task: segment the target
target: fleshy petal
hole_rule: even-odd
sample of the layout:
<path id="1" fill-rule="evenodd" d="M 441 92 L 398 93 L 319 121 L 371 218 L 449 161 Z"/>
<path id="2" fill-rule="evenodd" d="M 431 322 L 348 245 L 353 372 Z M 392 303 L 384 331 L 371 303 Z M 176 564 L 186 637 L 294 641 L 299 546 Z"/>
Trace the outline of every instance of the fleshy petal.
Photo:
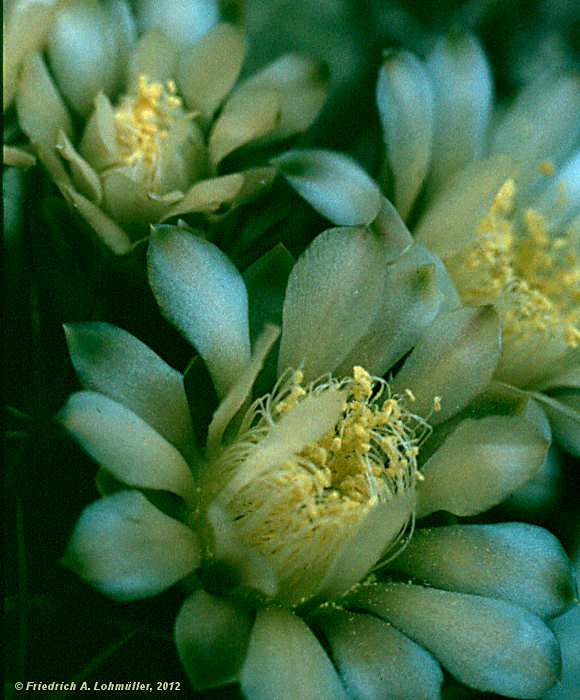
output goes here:
<path id="1" fill-rule="evenodd" d="M 429 651 L 460 681 L 478 689 L 518 698 L 539 698 L 558 680 L 560 669 L 560 656 L 557 642 L 549 628 L 538 617 L 515 605 L 478 596 L 443 591 L 404 584 L 363 586 L 349 598 L 348 603 L 367 610 L 384 618 Z"/>
<path id="2" fill-rule="evenodd" d="M 547 396 L 543 394 L 534 394 L 534 398 L 538 401 L 549 417 L 555 440 L 567 451 L 580 458 L 580 391 L 571 389 L 557 393 L 556 398 Z"/>
<path id="3" fill-rule="evenodd" d="M 396 53 L 390 52 L 385 55 L 379 74 L 376 92 L 377 103 L 382 124 L 387 157 L 394 181 L 394 201 L 402 218 L 406 219 L 422 186 L 430 164 L 433 129 L 433 99 L 429 79 L 423 65 L 413 54 L 405 52 Z"/>
<path id="4" fill-rule="evenodd" d="M 325 65 L 311 57 L 294 53 L 290 53 L 283 56 L 243 82 L 241 90 L 248 86 L 265 88 L 275 91 L 279 99 L 281 118 L 275 130 L 266 136 L 265 141 L 270 141 L 287 138 L 308 128 L 317 116 L 325 101 L 327 90 L 329 74 Z"/>
<path id="5" fill-rule="evenodd" d="M 132 243 L 127 233 L 99 208 L 71 187 L 62 184 L 61 189 L 70 205 L 79 212 L 79 213 L 93 229 L 102 242 L 117 255 L 123 255 L 129 252 L 132 248 Z"/>
<path id="6" fill-rule="evenodd" d="M 190 454 L 194 441 L 190 415 L 183 385 L 183 375 L 172 368 L 142 342 L 127 332 L 108 323 L 96 323 L 65 324 L 66 338 L 70 355 L 78 377 L 84 388 L 102 393 L 132 410 L 186 455 Z"/>
<path id="7" fill-rule="evenodd" d="M 119 480 L 130 486 L 139 488 L 168 490 L 191 502 L 195 488 L 192 475 L 187 464 L 179 452 L 144 421 L 123 405 L 95 392 L 84 391 L 73 394 L 56 417 L 91 456 Z"/>
<path id="8" fill-rule="evenodd" d="M 61 91 L 73 109 L 85 117 L 92 109 L 94 98 L 102 91 L 112 96 L 120 76 L 119 56 L 117 50 L 117 36 L 112 17 L 104 5 L 85 0 L 70 0 L 57 15 L 51 27 L 47 49 L 52 71 Z"/>
<path id="9" fill-rule="evenodd" d="M 90 116 L 84 131 L 79 150 L 81 154 L 98 172 L 117 164 L 119 160 L 118 149 L 115 133 L 115 123 L 114 110 L 108 97 L 100 92 L 96 97 L 94 102 L 95 110 Z"/>
<path id="10" fill-rule="evenodd" d="M 122 491 L 87 506 L 76 525 L 62 562 L 103 593 L 116 600 L 129 601 L 152 596 L 168 588 L 195 569 L 200 563 L 199 547 L 195 534 L 188 527 L 165 515 L 151 504 L 142 494 L 136 491 Z"/>
<path id="11" fill-rule="evenodd" d="M 244 608 L 228 600 L 211 595 L 202 590 L 198 590 L 188 597 L 178 613 L 175 623 L 175 641 L 180 659 L 195 690 L 201 690 L 231 683 L 237 680 L 245 657 L 253 621 L 251 614 Z"/>
<path id="12" fill-rule="evenodd" d="M 212 129 L 209 142 L 209 152 L 212 165 L 216 167 L 225 157 L 237 149 L 260 139 L 273 131 L 280 122 L 281 110 L 279 98 L 274 90 L 258 87 L 248 86 L 236 91 L 226 102 Z"/>
<path id="13" fill-rule="evenodd" d="M 391 563 L 391 567 L 445 590 L 476 594 L 508 601 L 522 606 L 541 617 L 554 617 L 563 613 L 575 601 L 575 584 L 570 563 L 559 541 L 548 530 L 524 523 L 502 523 L 493 525 L 457 525 L 417 530 L 407 548 Z"/>
<path id="14" fill-rule="evenodd" d="M 499 323 L 495 311 L 490 307 L 466 308 L 439 314 L 427 329 L 395 378 L 392 387 L 395 392 L 402 392 L 411 388 L 416 398 L 413 411 L 425 417 L 431 410 L 435 396 L 440 396 L 441 410 L 431 416 L 430 423 L 434 425 L 441 422 L 463 408 L 470 400 L 484 389 L 490 381 L 498 360 L 500 345 Z"/>
<path id="15" fill-rule="evenodd" d="M 434 101 L 434 125 L 432 159 L 429 181 L 429 189 L 436 190 L 456 172 L 470 162 L 481 157 L 483 150 L 492 103 L 492 80 L 487 59 L 478 41 L 472 36 L 452 33 L 438 42 L 427 62 L 427 68 L 432 81 Z"/>
<path id="16" fill-rule="evenodd" d="M 274 697 L 280 700 L 347 700 L 346 694 L 337 674 L 325 652 L 305 623 L 288 610 L 280 609 L 259 610 L 251 636 L 246 659 L 242 668 L 241 683 L 243 694 L 253 700 L 270 700 Z"/>
<path id="17" fill-rule="evenodd" d="M 181 54 L 176 74 L 176 79 L 188 107 L 193 110 L 199 110 L 204 123 L 208 123 L 223 100 L 234 86 L 240 72 L 244 57 L 243 37 L 236 28 L 228 24 L 220 24 Z"/>
<path id="18" fill-rule="evenodd" d="M 448 437 L 443 444 L 427 461 L 421 470 L 425 480 L 418 485 L 418 518 L 440 509 L 447 510 L 457 515 L 464 516 L 478 514 L 499 503 L 530 480 L 542 465 L 550 442 L 532 422 L 517 416 L 489 416 L 479 420 L 467 419 Z"/>
<path id="19" fill-rule="evenodd" d="M 207 364 L 219 395 L 223 397 L 236 380 L 240 372 L 250 359 L 250 348 L 247 293 L 240 273 L 223 253 L 214 245 L 188 232 L 171 227 L 159 227 L 152 233 L 148 259 L 149 279 L 154 294 L 163 313 L 197 349 Z"/>
<path id="20" fill-rule="evenodd" d="M 321 628 L 330 645 L 331 652 L 350 697 L 357 700 L 371 700 L 375 698 L 392 698 L 398 700 L 439 700 L 443 675 L 438 663 L 431 654 L 405 636 L 391 625 L 373 616 L 341 610 L 330 610 L 315 614 L 315 624 Z"/>
<path id="21" fill-rule="evenodd" d="M 386 260 L 391 261 L 403 253 L 414 241 L 408 229 L 402 219 L 399 213 L 388 199 L 381 197 L 381 207 L 377 215 L 369 226 L 372 231 L 381 237 L 385 250 Z"/>
<path id="22" fill-rule="evenodd" d="M 373 375 L 382 376 L 406 353 L 414 346 L 435 316 L 440 306 L 441 296 L 437 283 L 434 263 L 422 265 L 416 262 L 419 244 L 415 244 L 398 259 L 387 267 L 382 302 L 377 305 L 377 310 L 373 321 L 364 335 L 356 344 L 337 370 L 337 374 L 349 374 L 355 365 L 360 365 Z"/>
<path id="23" fill-rule="evenodd" d="M 341 226 L 368 224 L 375 219 L 382 206 L 382 199 L 378 186 L 351 157 L 341 153 L 318 149 L 293 149 L 271 160 L 297 192 L 317 211 L 335 224 Z"/>
<path id="24" fill-rule="evenodd" d="M 141 37 L 133 49 L 129 62 L 127 81 L 127 92 L 137 92 L 140 76 L 145 76 L 148 82 L 157 81 L 163 83 L 174 77 L 178 61 L 178 48 L 174 40 L 167 35 L 157 30 L 148 33 Z"/>
<path id="25" fill-rule="evenodd" d="M 160 29 L 173 38 L 174 42 L 180 46 L 187 46 L 197 41 L 219 21 L 219 9 L 217 0 L 137 0 L 136 14 L 139 33 L 142 34 L 153 29 Z"/>
<path id="26" fill-rule="evenodd" d="M 63 130 L 69 137 L 72 133 L 72 122 L 66 106 L 63 102 L 42 58 L 39 54 L 31 54 L 24 63 L 16 97 L 16 108 L 21 129 L 38 149 L 38 153 L 53 178 L 57 181 L 69 182 L 60 160 L 54 152 L 59 131 Z"/>
<path id="27" fill-rule="evenodd" d="M 206 213 L 215 212 L 225 205 L 229 205 L 239 194 L 243 186 L 244 176 L 239 172 L 197 182 L 185 193 L 182 199 L 168 210 L 163 217 L 164 220 L 187 213 Z"/>
<path id="28" fill-rule="evenodd" d="M 504 156 L 495 156 L 472 163 L 453 177 L 449 181 L 436 195 L 419 222 L 414 232 L 416 239 L 438 254 L 443 260 L 465 248 L 476 234 L 479 223 L 488 212 L 495 196 L 505 181 L 513 171 L 514 163 L 511 158 Z"/>
<path id="29" fill-rule="evenodd" d="M 96 205 L 98 206 L 102 199 L 102 187 L 98 175 L 92 168 L 78 153 L 64 132 L 60 131 L 56 146 L 63 158 L 69 162 L 73 179 L 80 193 Z"/>
<path id="30" fill-rule="evenodd" d="M 351 349 L 367 330 L 374 317 L 384 286 L 386 266 L 381 243 L 377 237 L 362 228 L 340 228 L 327 231 L 317 237 L 298 260 L 289 277 L 283 313 L 283 329 L 278 366 L 280 374 L 290 367 L 302 367 L 307 380 L 312 380 L 340 365 Z"/>

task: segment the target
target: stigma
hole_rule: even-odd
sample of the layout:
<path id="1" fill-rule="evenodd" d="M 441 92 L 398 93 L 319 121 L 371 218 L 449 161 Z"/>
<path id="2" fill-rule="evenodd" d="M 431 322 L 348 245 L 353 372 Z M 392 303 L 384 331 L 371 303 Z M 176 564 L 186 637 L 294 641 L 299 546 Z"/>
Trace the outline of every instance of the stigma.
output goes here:
<path id="1" fill-rule="evenodd" d="M 295 595 L 304 593 L 304 580 L 314 587 L 327 570 L 341 545 L 354 533 L 373 507 L 380 503 L 390 503 L 402 498 L 411 505 L 415 500 L 409 497 L 419 479 L 417 461 L 420 444 L 430 432 L 428 424 L 407 409 L 412 394 L 393 395 L 386 381 L 371 376 L 362 367 L 354 367 L 352 377 L 340 380 L 327 376 L 307 386 L 303 385 L 301 371 L 287 373 L 273 393 L 255 403 L 245 421 L 250 427 L 223 457 L 239 486 L 232 490 L 226 487 L 226 507 L 243 541 L 260 552 L 275 569 L 281 582 L 278 598 L 286 604 L 298 604 Z M 313 442 L 304 445 L 281 463 L 273 463 L 249 480 L 237 478 L 244 469 L 244 459 L 251 451 L 251 444 L 258 446 L 270 428 L 295 412 L 300 404 L 330 391 L 340 391 L 345 399 L 334 426 Z M 407 522 L 388 546 L 396 546 L 413 514 L 409 505 Z M 301 595 L 299 603 L 309 596 Z M 292 420 L 294 429 L 301 429 Z"/>
<path id="2" fill-rule="evenodd" d="M 185 111 L 182 100 L 178 95 L 177 86 L 173 80 L 168 80 L 165 84 L 155 81 L 150 82 L 146 75 L 139 75 L 136 93 L 125 95 L 115 111 L 115 131 L 120 163 L 133 169 L 138 179 L 142 181 L 151 192 L 159 193 L 162 183 L 162 166 L 164 145 L 176 123 L 184 118 L 192 118 Z"/>

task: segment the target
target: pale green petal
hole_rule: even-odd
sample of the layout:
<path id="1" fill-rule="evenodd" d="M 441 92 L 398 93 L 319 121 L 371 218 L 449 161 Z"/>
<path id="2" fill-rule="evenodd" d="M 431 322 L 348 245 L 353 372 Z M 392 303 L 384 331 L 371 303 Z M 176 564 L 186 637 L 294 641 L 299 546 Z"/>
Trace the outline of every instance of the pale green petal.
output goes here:
<path id="1" fill-rule="evenodd" d="M 517 416 L 490 416 L 478 420 L 468 419 L 460 423 L 458 427 L 426 462 L 422 468 L 424 479 L 418 486 L 418 518 L 438 510 L 447 510 L 457 515 L 466 516 L 482 512 L 499 503 L 530 480 L 542 465 L 550 442 L 532 422 Z"/>
<path id="2" fill-rule="evenodd" d="M 251 635 L 246 659 L 241 672 L 241 685 L 243 694 L 251 700 L 312 700 L 346 700 L 347 696 L 336 672 L 325 652 L 305 623 L 288 610 L 274 608 L 259 611 Z"/>
<path id="3" fill-rule="evenodd" d="M 183 375 L 172 368 L 142 342 L 127 332 L 108 323 L 96 323 L 65 324 L 66 338 L 70 355 L 78 377 L 84 388 L 97 391 L 128 407 L 186 455 L 190 454 L 194 440 L 190 415 L 183 383 Z"/>
<path id="4" fill-rule="evenodd" d="M 367 331 L 352 349 L 336 371 L 338 375 L 350 373 L 354 365 L 360 365 L 373 375 L 382 376 L 406 353 L 412 348 L 432 321 L 440 307 L 441 295 L 437 284 L 434 263 L 424 265 L 417 262 L 419 244 L 415 244 L 399 258 L 387 267 L 382 299 L 377 305 L 375 316 Z"/>
<path id="5" fill-rule="evenodd" d="M 74 182 L 80 193 L 85 197 L 98 206 L 101 202 L 102 198 L 102 187 L 98 176 L 89 163 L 82 158 L 66 135 L 62 129 L 59 134 L 56 146 L 63 158 L 68 161 Z"/>
<path id="6" fill-rule="evenodd" d="M 408 229 L 402 219 L 399 213 L 388 199 L 381 197 L 381 207 L 375 219 L 370 223 L 369 228 L 382 239 L 385 251 L 386 260 L 390 261 L 402 254 L 414 241 Z"/>
<path id="7" fill-rule="evenodd" d="M 560 669 L 560 656 L 557 642 L 549 628 L 538 617 L 515 605 L 482 597 L 404 584 L 364 586 L 348 599 L 349 604 L 369 611 L 384 618 L 430 652 L 460 681 L 479 690 L 492 692 L 517 698 L 539 698 L 558 680 Z"/>
<path id="8" fill-rule="evenodd" d="M 415 238 L 438 254 L 443 260 L 459 252 L 470 244 L 478 229 L 479 224 L 489 210 L 495 196 L 505 181 L 514 170 L 514 163 L 511 158 L 504 156 L 493 156 L 486 159 L 472 163 L 451 178 L 430 203 L 415 230 Z"/>
<path id="9" fill-rule="evenodd" d="M 394 201 L 403 219 L 406 219 L 422 186 L 430 165 L 433 130 L 433 100 L 430 82 L 423 65 L 413 54 L 406 52 L 388 52 L 385 56 L 379 74 L 376 92 L 377 104 L 382 125 L 387 157 L 394 181 Z"/>
<path id="10" fill-rule="evenodd" d="M 476 37 L 453 32 L 437 43 L 427 62 L 427 66 L 433 90 L 434 122 L 432 157 L 428 186 L 431 190 L 439 189 L 453 174 L 472 161 L 482 156 L 487 134 L 487 128 L 492 106 L 492 79 L 487 59 Z"/>
<path id="11" fill-rule="evenodd" d="M 457 525 L 416 530 L 407 548 L 391 563 L 391 567 L 445 590 L 476 594 L 508 601 L 526 608 L 540 617 L 554 617 L 561 614 L 574 603 L 576 594 L 572 568 L 564 550 L 557 538 L 543 528 L 523 523 L 502 523 L 493 525 Z"/>
<path id="12" fill-rule="evenodd" d="M 72 108 L 83 116 L 88 115 L 92 108 L 94 99 L 100 91 L 112 95 L 120 78 L 120 64 L 117 43 L 118 38 L 112 18 L 105 6 L 90 0 L 70 0 L 56 17 L 49 34 L 47 51 L 52 71 L 61 91 Z"/>
<path id="13" fill-rule="evenodd" d="M 231 570 L 236 585 L 256 590 L 271 598 L 275 595 L 278 589 L 278 578 L 272 566 L 258 550 L 242 542 L 231 519 L 224 509 L 214 503 L 208 508 L 207 517 L 212 529 L 214 548 L 212 552 L 219 573 L 223 566 Z"/>
<path id="14" fill-rule="evenodd" d="M 412 516 L 414 505 L 414 492 L 407 490 L 396 494 L 391 501 L 380 503 L 370 508 L 358 527 L 341 546 L 332 561 L 317 591 L 317 599 L 321 602 L 334 599 L 345 593 L 368 573 L 377 563 L 383 554 L 395 540 L 397 535 L 401 533 Z"/>
<path id="15" fill-rule="evenodd" d="M 239 90 L 248 86 L 265 88 L 275 91 L 279 101 L 281 117 L 278 126 L 264 139 L 268 142 L 289 137 L 308 128 L 321 110 L 326 98 L 329 74 L 326 66 L 312 57 L 295 53 L 290 53 L 284 55 L 244 81 Z"/>
<path id="16" fill-rule="evenodd" d="M 251 359 L 240 373 L 237 379 L 221 402 L 213 417 L 208 429 L 207 445 L 209 453 L 220 449 L 223 435 L 230 421 L 248 398 L 257 376 L 263 366 L 265 359 L 279 335 L 281 329 L 271 325 L 267 325 L 262 333 L 257 339 L 253 350 Z"/>
<path id="17" fill-rule="evenodd" d="M 22 63 L 27 55 L 41 49 L 54 16 L 59 8 L 60 0 L 33 0 L 31 1 L 14 1 L 8 9 L 5 4 L 5 22 L 3 36 L 3 110 L 7 111 L 16 93 L 18 73 Z"/>
<path id="18" fill-rule="evenodd" d="M 165 515 L 151 504 L 142 494 L 136 491 L 123 491 L 99 500 L 85 508 L 76 526 L 63 558 L 63 563 L 103 593 L 116 600 L 129 601 L 152 596 L 168 588 L 198 567 L 200 562 L 199 547 L 195 533 L 184 525 Z"/>
<path id="19" fill-rule="evenodd" d="M 99 172 L 119 162 L 118 148 L 115 133 L 115 123 L 114 110 L 108 97 L 103 93 L 99 93 L 94 100 L 94 110 L 87 123 L 79 148 L 81 155 Z"/>
<path id="20" fill-rule="evenodd" d="M 169 36 L 157 30 L 143 35 L 133 48 L 129 63 L 126 89 L 128 93 L 136 93 L 138 89 L 139 77 L 145 76 L 148 82 L 160 81 L 163 85 L 169 80 L 173 78 L 176 72 L 178 61 L 178 48 L 174 40 Z"/>
<path id="21" fill-rule="evenodd" d="M 150 197 L 145 182 L 140 182 L 133 179 L 133 174 L 129 165 L 108 170 L 102 175 L 103 197 L 103 209 L 122 227 L 135 235 L 146 232 L 149 224 L 158 222 L 165 215 L 170 205 L 159 198 Z"/>
<path id="22" fill-rule="evenodd" d="M 568 387 L 580 390 L 580 365 L 576 364 L 575 365 L 560 371 L 548 378 L 543 379 L 539 387 L 537 388 L 544 391 L 558 387 Z"/>
<path id="23" fill-rule="evenodd" d="M 335 609 L 329 609 L 315 615 L 315 624 L 321 628 L 329 643 L 334 662 L 337 666 L 350 698 L 354 700 L 373 700 L 379 698 L 387 698 L 395 700 L 439 700 L 443 675 L 438 663 L 431 654 L 405 636 L 389 624 L 373 616 Z"/>
<path id="24" fill-rule="evenodd" d="M 129 252 L 132 248 L 131 240 L 125 231 L 99 208 L 71 187 L 62 184 L 61 190 L 69 203 L 89 224 L 103 243 L 117 255 L 123 255 Z"/>
<path id="25" fill-rule="evenodd" d="M 279 420 L 271 426 L 267 435 L 260 440 L 244 462 L 237 467 L 234 475 L 220 495 L 220 503 L 228 503 L 232 494 L 239 492 L 243 487 L 270 469 L 276 468 L 293 455 L 299 452 L 307 445 L 317 440 L 336 424 L 343 410 L 346 397 L 344 392 L 332 386 L 322 392 L 309 394 L 290 411 L 282 414 Z"/>
<path id="26" fill-rule="evenodd" d="M 234 173 L 197 182 L 188 189 L 181 200 L 166 211 L 163 221 L 175 216 L 190 213 L 206 213 L 215 212 L 225 205 L 229 205 L 239 194 L 243 186 L 244 176 L 240 173 Z"/>
<path id="27" fill-rule="evenodd" d="M 72 394 L 56 418 L 93 458 L 119 480 L 132 487 L 171 491 L 191 502 L 195 489 L 192 475 L 189 467 L 177 449 L 167 441 L 137 415 L 121 404 L 99 393 L 85 391 Z"/>
<path id="28" fill-rule="evenodd" d="M 534 398 L 538 401 L 547 414 L 550 421 L 555 440 L 563 449 L 580 458 L 580 390 L 572 389 L 558 392 L 555 397 L 549 397 L 543 394 L 533 394 Z"/>
<path id="29" fill-rule="evenodd" d="M 579 133 L 578 115 L 580 111 L 580 80 L 577 75 L 565 75 L 556 77 L 541 78 L 522 91 L 494 131 L 491 146 L 491 152 L 511 155 L 529 168 L 522 171 L 522 179 L 528 179 L 535 172 L 529 161 L 556 160 L 573 144 Z"/>
<path id="30" fill-rule="evenodd" d="M 36 164 L 36 157 L 31 153 L 21 148 L 7 145 L 3 145 L 3 165 L 8 166 L 16 167 L 24 170 L 29 168 Z"/>
<path id="31" fill-rule="evenodd" d="M 440 397 L 441 410 L 432 415 L 429 422 L 433 425 L 441 422 L 463 408 L 472 398 L 485 389 L 491 379 L 499 357 L 500 342 L 499 323 L 495 311 L 491 307 L 465 308 L 439 314 L 427 329 L 395 378 L 392 387 L 395 392 L 403 392 L 410 388 L 417 399 L 412 409 L 423 417 L 431 411 L 435 395 Z"/>
<path id="32" fill-rule="evenodd" d="M 240 273 L 223 253 L 213 244 L 188 232 L 169 226 L 155 228 L 151 237 L 148 260 L 149 280 L 154 294 L 163 313 L 197 349 L 207 364 L 219 396 L 223 397 L 234 383 L 250 358 L 250 348 L 247 293 Z"/>
<path id="33" fill-rule="evenodd" d="M 63 130 L 70 137 L 72 133 L 72 124 L 70 116 L 40 54 L 31 54 L 24 63 L 16 96 L 16 108 L 20 127 L 38 149 L 39 156 L 55 180 L 68 182 L 68 177 L 60 161 L 54 151 L 59 131 Z"/>
<path id="34" fill-rule="evenodd" d="M 199 589 L 188 597 L 177 615 L 174 631 L 176 647 L 181 661 L 194 689 L 201 690 L 231 683 L 238 680 L 240 670 L 244 660 L 253 623 L 252 615 L 247 609 L 226 599 L 217 597 Z"/>
<path id="35" fill-rule="evenodd" d="M 273 131 L 280 122 L 281 114 L 281 105 L 275 90 L 260 87 L 248 86 L 238 90 L 228 99 L 214 125 L 209 140 L 209 152 L 211 163 L 215 167 L 228 155 L 239 148 L 262 138 Z"/>
<path id="36" fill-rule="evenodd" d="M 369 224 L 375 219 L 382 206 L 382 200 L 379 188 L 356 161 L 346 154 L 320 149 L 294 149 L 270 160 L 277 166 L 288 181 L 305 200 L 317 211 L 335 224 L 341 226 Z"/>
<path id="37" fill-rule="evenodd" d="M 362 228 L 340 228 L 327 231 L 317 237 L 298 260 L 289 277 L 283 313 L 283 328 L 278 366 L 280 374 L 290 367 L 303 367 L 306 379 L 312 380 L 340 365 L 351 349 L 368 329 L 375 316 L 383 291 L 387 267 L 380 239 Z"/>
<path id="38" fill-rule="evenodd" d="M 138 27 L 141 34 L 154 29 L 162 29 L 179 46 L 186 46 L 197 41 L 219 21 L 219 9 L 217 0 L 137 0 L 136 7 L 136 14 Z"/>
<path id="39" fill-rule="evenodd" d="M 243 38 L 236 28 L 228 24 L 220 24 L 209 32 L 192 46 L 181 54 L 176 74 L 177 83 L 188 107 L 193 110 L 200 112 L 204 123 L 209 122 L 217 109 L 234 85 L 242 67 L 244 56 Z"/>

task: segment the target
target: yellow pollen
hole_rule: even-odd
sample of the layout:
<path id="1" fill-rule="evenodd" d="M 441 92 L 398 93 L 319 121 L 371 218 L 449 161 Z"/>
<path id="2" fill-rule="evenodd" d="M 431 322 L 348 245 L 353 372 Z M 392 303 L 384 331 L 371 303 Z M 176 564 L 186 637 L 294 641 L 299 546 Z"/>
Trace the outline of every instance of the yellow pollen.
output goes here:
<path id="1" fill-rule="evenodd" d="M 462 253 L 450 261 L 449 268 L 464 304 L 495 303 L 502 321 L 502 339 L 505 355 L 524 351 L 526 346 L 521 343 L 532 337 L 556 340 L 573 349 L 580 344 L 580 266 L 570 230 L 555 235 L 549 230 L 547 221 L 542 213 L 529 206 L 520 216 L 514 208 L 515 183 L 510 177 L 504 184 L 496 196 L 489 212 L 481 222 L 474 242 L 466 253 Z M 554 170 L 552 165 L 545 163 L 540 165 L 548 175 Z"/>
<path id="2" fill-rule="evenodd" d="M 555 170 L 554 164 L 550 161 L 543 161 L 538 164 L 538 168 L 541 173 L 547 176 L 551 176 L 554 174 Z"/>
<path id="3" fill-rule="evenodd" d="M 252 444 L 258 449 L 268 430 L 301 403 L 314 399 L 324 391 L 341 391 L 345 397 L 345 404 L 336 424 L 316 441 L 307 445 L 280 464 L 273 464 L 233 492 L 227 492 L 227 507 L 244 542 L 257 549 L 275 567 L 286 591 L 293 591 L 309 573 L 314 577 L 324 571 L 342 543 L 354 532 L 373 506 L 400 498 L 409 498 L 409 520 L 412 516 L 412 497 L 405 495 L 413 491 L 418 476 L 417 459 L 420 444 L 431 430 L 424 420 L 408 411 L 404 402 L 413 395 L 410 391 L 401 396 L 392 394 L 385 380 L 372 377 L 362 367 L 353 367 L 353 377 L 340 381 L 328 376 L 303 388 L 301 372 L 294 372 L 281 388 L 258 402 L 250 411 L 249 429 L 221 458 L 230 464 L 235 453 L 241 453 L 241 463 L 229 469 L 234 477 L 244 468 L 244 459 L 251 455 Z M 392 546 L 399 541 L 395 535 Z"/>
<path id="4" fill-rule="evenodd" d="M 132 167 L 140 173 L 141 178 L 151 191 L 158 191 L 160 186 L 160 164 L 163 143 L 167 138 L 177 117 L 187 117 L 181 98 L 177 96 L 177 86 L 173 80 L 168 80 L 164 87 L 160 82 L 149 82 L 145 75 L 139 75 L 137 93 L 123 96 L 119 106 L 115 111 L 115 133 L 121 162 Z"/>

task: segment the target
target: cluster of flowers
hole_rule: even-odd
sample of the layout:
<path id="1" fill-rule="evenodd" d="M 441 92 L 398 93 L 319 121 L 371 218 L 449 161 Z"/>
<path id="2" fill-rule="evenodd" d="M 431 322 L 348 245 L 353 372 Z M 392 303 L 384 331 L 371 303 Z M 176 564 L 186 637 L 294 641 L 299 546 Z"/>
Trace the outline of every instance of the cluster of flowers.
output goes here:
<path id="1" fill-rule="evenodd" d="M 573 570 L 559 541 L 543 528 L 523 523 L 477 524 L 460 520 L 495 507 L 535 477 L 552 443 L 580 456 L 580 356 L 579 173 L 580 91 L 577 75 L 531 86 L 501 115 L 494 114 L 489 66 L 476 38 L 453 34 L 439 41 L 425 64 L 409 52 L 387 53 L 378 78 L 377 101 L 385 142 L 383 168 L 377 185 L 350 158 L 329 151 L 297 149 L 272 157 L 272 150 L 311 125 L 324 103 L 329 73 L 314 59 L 291 53 L 238 83 L 245 47 L 240 29 L 221 21 L 218 3 L 70 2 L 13 2 L 8 12 L 5 105 L 14 100 L 19 125 L 34 150 L 4 149 L 9 162 L 22 163 L 33 151 L 71 207 L 115 254 L 128 254 L 136 242 L 148 237 L 147 277 L 160 310 L 197 352 L 184 376 L 131 334 L 102 321 L 66 325 L 67 344 L 82 390 L 71 396 L 56 418 L 100 466 L 96 481 L 102 497 L 81 514 L 64 556 L 64 564 L 107 596 L 120 601 L 143 599 L 180 585 L 185 598 L 174 625 L 178 655 L 196 691 L 237 682 L 249 699 L 440 698 L 444 669 L 467 686 L 515 698 L 539 698 L 558 682 L 560 646 L 546 621 L 564 613 L 577 599 Z M 280 175 L 335 226 L 318 235 L 295 261 L 280 243 L 241 273 L 203 228 L 260 195 Z M 197 227 L 164 221 L 194 214 Z M 24 23 L 35 24 L 25 45 L 20 40 Z M 439 511 L 451 514 L 442 526 Z"/>

